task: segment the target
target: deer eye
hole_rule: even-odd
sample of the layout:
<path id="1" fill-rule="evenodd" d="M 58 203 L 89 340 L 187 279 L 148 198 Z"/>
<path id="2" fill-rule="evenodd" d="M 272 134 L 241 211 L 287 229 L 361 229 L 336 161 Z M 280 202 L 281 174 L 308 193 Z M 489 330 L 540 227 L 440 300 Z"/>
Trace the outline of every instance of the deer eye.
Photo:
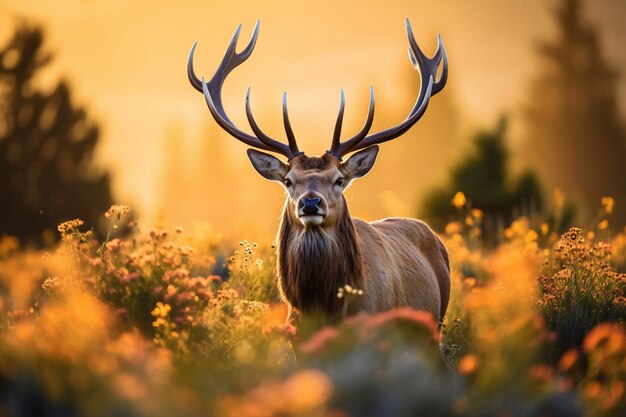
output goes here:
<path id="1" fill-rule="evenodd" d="M 344 183 L 344 178 L 340 178 L 335 181 L 335 186 L 343 187 Z"/>
<path id="2" fill-rule="evenodd" d="M 285 179 L 284 182 L 285 186 L 288 187 L 288 188 L 292 186 L 292 182 L 288 179 Z"/>

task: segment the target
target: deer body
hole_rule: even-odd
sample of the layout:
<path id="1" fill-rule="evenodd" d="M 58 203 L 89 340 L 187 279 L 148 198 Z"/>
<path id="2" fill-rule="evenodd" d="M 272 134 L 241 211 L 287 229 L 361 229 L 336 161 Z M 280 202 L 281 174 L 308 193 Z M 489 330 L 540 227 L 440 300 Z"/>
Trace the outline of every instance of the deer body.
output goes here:
<path id="1" fill-rule="evenodd" d="M 437 235 L 423 222 L 406 218 L 390 218 L 373 222 L 367 222 L 350 216 L 345 200 L 341 195 L 341 216 L 332 227 L 305 227 L 298 218 L 289 201 L 285 205 L 277 238 L 279 285 L 281 294 L 288 303 L 305 314 L 311 312 L 322 312 L 332 318 L 339 318 L 345 300 L 337 298 L 337 289 L 347 284 L 364 291 L 364 295 L 351 300 L 347 312 L 351 314 L 361 311 L 374 313 L 402 306 L 407 306 L 430 312 L 436 320 L 442 320 L 448 303 L 449 293 L 449 272 L 447 252 Z"/>
<path id="2" fill-rule="evenodd" d="M 188 59 L 188 77 L 194 88 L 203 93 L 212 116 L 223 129 L 242 142 L 255 148 L 281 154 L 288 158 L 286 163 L 272 155 L 252 149 L 247 152 L 252 165 L 264 178 L 280 183 L 288 194 L 278 233 L 278 266 L 280 290 L 285 302 L 304 313 L 319 312 L 333 319 L 339 319 L 345 302 L 337 296 L 338 289 L 346 285 L 362 290 L 365 294 L 349 301 L 348 314 L 363 311 L 374 313 L 397 307 L 407 306 L 431 312 L 436 320 L 442 321 L 448 304 L 450 286 L 447 250 L 435 233 L 422 221 L 404 218 L 391 218 L 368 223 L 351 217 L 343 193 L 352 181 L 367 174 L 374 165 L 379 149 L 378 144 L 396 138 L 411 128 L 424 114 L 431 97 L 442 90 L 447 80 L 447 59 L 441 38 L 433 59 L 426 57 L 416 44 L 408 19 L 406 23 L 409 42 L 409 56 L 415 68 L 419 70 L 422 82 L 416 103 L 406 119 L 397 126 L 369 135 L 374 113 L 374 94 L 371 88 L 369 111 L 364 125 L 355 136 L 342 142 L 340 138 L 345 104 L 342 90 L 340 106 L 330 149 L 320 157 L 309 157 L 299 150 L 287 113 L 286 95 L 283 96 L 283 116 L 288 143 L 283 143 L 267 136 L 256 123 L 250 107 L 250 88 L 246 96 L 246 114 L 254 136 L 236 127 L 227 115 L 222 104 L 221 91 L 226 76 L 249 57 L 254 48 L 258 34 L 259 24 L 255 26 L 251 40 L 242 52 L 236 53 L 239 26 L 216 73 L 208 83 L 197 78 L 193 70 L 194 43 Z M 441 76 L 436 77 L 441 64 Z M 342 160 L 346 154 L 351 154 L 347 160 Z"/>

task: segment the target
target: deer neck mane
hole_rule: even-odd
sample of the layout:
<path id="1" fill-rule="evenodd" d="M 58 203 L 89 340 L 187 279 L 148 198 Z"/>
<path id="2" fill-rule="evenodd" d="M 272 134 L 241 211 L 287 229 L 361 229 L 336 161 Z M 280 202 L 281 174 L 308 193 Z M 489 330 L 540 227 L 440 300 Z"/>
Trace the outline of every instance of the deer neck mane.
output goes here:
<path id="1" fill-rule="evenodd" d="M 279 286 L 282 296 L 294 307 L 303 312 L 318 312 L 331 317 L 338 316 L 341 311 L 344 300 L 337 298 L 338 288 L 347 284 L 362 290 L 363 276 L 363 267 L 360 249 L 355 227 L 344 200 L 343 212 L 335 227 L 303 227 L 288 204 L 284 206 L 278 236 L 278 258 Z"/>

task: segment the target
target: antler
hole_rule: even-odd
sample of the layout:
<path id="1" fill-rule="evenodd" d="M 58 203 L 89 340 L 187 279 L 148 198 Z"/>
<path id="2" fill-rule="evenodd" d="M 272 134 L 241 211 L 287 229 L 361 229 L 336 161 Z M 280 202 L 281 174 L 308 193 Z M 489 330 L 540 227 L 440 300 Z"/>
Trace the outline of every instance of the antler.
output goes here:
<path id="1" fill-rule="evenodd" d="M 232 136 L 244 143 L 253 147 L 282 154 L 290 159 L 303 153 L 299 151 L 288 117 L 286 97 L 286 92 L 283 97 L 283 117 L 288 140 L 288 145 L 271 138 L 261 131 L 252 115 L 249 98 L 250 92 L 249 87 L 246 96 L 246 110 L 247 118 L 256 137 L 249 134 L 237 128 L 227 115 L 223 106 L 221 92 L 224 81 L 231 71 L 248 59 L 254 49 L 258 36 L 260 21 L 257 21 L 249 43 L 241 53 L 236 53 L 236 47 L 240 33 L 241 25 L 238 26 L 227 49 L 224 57 L 216 72 L 209 82 L 205 82 L 204 77 L 200 81 L 193 71 L 193 58 L 197 42 L 192 46 L 188 58 L 187 69 L 188 77 L 193 87 L 204 94 L 205 99 L 211 113 L 217 123 Z"/>
<path id="2" fill-rule="evenodd" d="M 340 142 L 340 137 L 344 108 L 344 95 L 342 90 L 340 106 L 331 147 L 327 152 L 341 159 L 345 154 L 396 138 L 407 131 L 422 117 L 429 103 L 430 98 L 443 89 L 447 81 L 448 69 L 447 55 L 441 38 L 438 34 L 438 47 L 432 60 L 425 56 L 417 44 L 409 20 L 406 19 L 407 36 L 409 41 L 409 57 L 415 69 L 419 71 L 421 78 L 420 92 L 414 106 L 405 120 L 397 126 L 366 136 L 372 124 L 374 109 L 374 97 L 373 88 L 370 88 L 370 104 L 365 124 L 355 136 L 344 142 Z M 439 80 L 435 81 L 438 68 L 442 62 L 442 71 Z"/>

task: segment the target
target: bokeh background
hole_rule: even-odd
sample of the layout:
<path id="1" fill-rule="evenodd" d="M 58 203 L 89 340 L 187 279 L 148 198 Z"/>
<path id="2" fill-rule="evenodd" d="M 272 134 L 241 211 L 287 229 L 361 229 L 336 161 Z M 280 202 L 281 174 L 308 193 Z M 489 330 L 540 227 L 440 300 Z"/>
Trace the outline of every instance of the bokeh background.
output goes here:
<path id="1" fill-rule="evenodd" d="M 328 149 L 342 87 L 347 99 L 344 135 L 357 130 L 365 117 L 370 83 L 375 88 L 377 101 L 373 132 L 402 122 L 414 102 L 421 81 L 407 59 L 404 20 L 408 16 L 419 43 L 428 55 L 434 53 L 437 32 L 442 35 L 450 61 L 449 85 L 431 103 L 425 116 L 408 134 L 383 146 L 375 170 L 346 192 L 354 215 L 370 220 L 388 215 L 421 216 L 440 226 L 455 212 L 450 201 L 457 191 L 463 191 L 471 205 L 486 211 L 486 228 L 500 228 L 517 214 L 548 216 L 559 205 L 563 223 L 592 220 L 604 195 L 615 198 L 614 222 L 620 227 L 626 220 L 626 183 L 623 162 L 626 152 L 626 55 L 625 40 L 626 2 L 619 0 L 592 0 L 370 1 L 221 1 L 69 0 L 45 1 L 0 1 L 0 234 L 11 234 L 33 244 L 51 242 L 58 222 L 79 216 L 96 228 L 111 203 L 129 204 L 143 225 L 209 225 L 218 233 L 272 238 L 284 198 L 282 188 L 259 177 L 249 164 L 243 145 L 220 130 L 210 116 L 202 96 L 189 85 L 184 69 L 190 46 L 196 41 L 195 73 L 211 78 L 237 25 L 243 23 L 240 45 L 246 43 L 257 19 L 261 20 L 260 36 L 252 57 L 229 76 L 224 88 L 225 108 L 237 125 L 249 131 L 243 106 L 246 87 L 252 86 L 252 105 L 259 124 L 273 137 L 284 138 L 281 115 L 281 93 L 288 90 L 291 120 L 299 142 L 309 155 Z"/>

